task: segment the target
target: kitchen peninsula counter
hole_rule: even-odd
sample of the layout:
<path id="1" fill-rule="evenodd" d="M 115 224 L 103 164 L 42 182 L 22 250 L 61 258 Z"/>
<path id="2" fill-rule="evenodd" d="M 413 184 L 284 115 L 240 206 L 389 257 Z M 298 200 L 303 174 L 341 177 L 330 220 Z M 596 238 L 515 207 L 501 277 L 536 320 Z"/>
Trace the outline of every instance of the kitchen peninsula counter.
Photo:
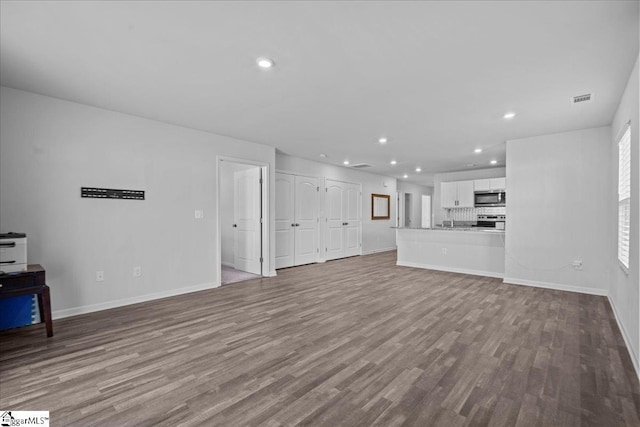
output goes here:
<path id="1" fill-rule="evenodd" d="M 489 227 L 459 227 L 434 227 L 430 228 L 416 227 L 390 227 L 397 230 L 412 230 L 435 231 L 460 232 L 485 232 L 495 234 L 505 234 L 505 230 L 497 229 Z"/>
<path id="2" fill-rule="evenodd" d="M 397 265 L 501 278 L 504 277 L 505 256 L 504 245 L 505 230 L 501 230 L 479 227 L 457 227 L 451 228 L 437 227 L 435 228 L 396 228 L 397 260 Z"/>

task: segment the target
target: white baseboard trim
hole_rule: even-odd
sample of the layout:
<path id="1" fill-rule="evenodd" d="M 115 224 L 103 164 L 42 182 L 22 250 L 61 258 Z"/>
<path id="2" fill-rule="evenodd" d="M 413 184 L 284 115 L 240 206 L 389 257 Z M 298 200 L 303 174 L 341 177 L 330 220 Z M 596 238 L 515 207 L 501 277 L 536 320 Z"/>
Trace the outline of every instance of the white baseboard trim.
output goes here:
<path id="1" fill-rule="evenodd" d="M 267 272 L 262 275 L 265 277 L 275 277 L 277 276 L 277 272 L 275 270 L 273 271 Z"/>
<path id="2" fill-rule="evenodd" d="M 442 271 L 474 275 L 490 277 L 499 278 L 503 278 L 503 274 L 501 273 L 486 271 L 466 269 L 434 265 L 401 261 L 397 261 L 396 265 L 401 266 L 435 270 Z"/>
<path id="3" fill-rule="evenodd" d="M 376 249 L 362 252 L 362 255 L 368 255 L 376 253 L 386 252 L 390 251 L 394 251 L 398 248 L 395 246 L 393 247 L 378 249 Z"/>
<path id="4" fill-rule="evenodd" d="M 613 300 L 609 295 L 607 297 L 612 308 L 613 313 L 624 340 L 631 359 L 637 375 L 640 380 L 640 361 L 632 346 L 631 347 L 631 342 L 628 334 L 622 323 L 615 304 Z"/>
<path id="5" fill-rule="evenodd" d="M 528 286 L 548 289 L 572 292 L 602 296 L 608 296 L 608 291 L 604 290 L 584 287 L 547 282 L 536 281 L 505 277 L 502 281 L 506 284 L 510 284 Z"/>
<path id="6" fill-rule="evenodd" d="M 219 283 L 206 283 L 190 287 L 180 288 L 133 297 L 121 299 L 95 304 L 54 311 L 52 313 L 52 318 L 55 320 L 77 315 L 89 313 L 144 302 L 205 290 L 221 287 Z"/>
<path id="7" fill-rule="evenodd" d="M 232 268 L 236 269 L 235 268 L 235 266 L 233 262 L 227 262 L 221 261 L 221 265 L 224 266 Z"/>

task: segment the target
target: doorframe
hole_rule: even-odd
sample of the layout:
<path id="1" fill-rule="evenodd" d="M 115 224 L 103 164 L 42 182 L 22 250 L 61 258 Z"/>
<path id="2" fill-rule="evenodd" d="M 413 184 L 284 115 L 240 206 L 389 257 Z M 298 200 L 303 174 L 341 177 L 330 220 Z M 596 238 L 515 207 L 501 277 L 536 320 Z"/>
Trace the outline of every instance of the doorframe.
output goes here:
<path id="1" fill-rule="evenodd" d="M 397 212 L 396 226 L 400 228 L 408 227 L 405 220 L 406 218 L 406 205 L 405 200 L 407 192 L 401 191 L 397 191 L 397 207 L 396 214 Z"/>
<path id="2" fill-rule="evenodd" d="M 403 201 L 404 209 L 404 222 L 406 227 L 412 227 L 412 223 L 413 200 L 413 194 L 415 193 L 409 192 L 404 192 L 404 197 Z"/>
<path id="3" fill-rule="evenodd" d="M 220 208 L 220 199 L 221 181 L 220 168 L 221 162 L 237 163 L 242 164 L 260 167 L 262 171 L 261 202 L 262 219 L 261 230 L 261 256 L 263 259 L 261 266 L 262 277 L 267 277 L 271 275 L 270 228 L 269 202 L 270 186 L 270 167 L 269 163 L 228 156 L 216 155 L 216 189 L 215 200 L 216 224 L 217 284 L 221 286 L 222 254 L 222 244 Z"/>

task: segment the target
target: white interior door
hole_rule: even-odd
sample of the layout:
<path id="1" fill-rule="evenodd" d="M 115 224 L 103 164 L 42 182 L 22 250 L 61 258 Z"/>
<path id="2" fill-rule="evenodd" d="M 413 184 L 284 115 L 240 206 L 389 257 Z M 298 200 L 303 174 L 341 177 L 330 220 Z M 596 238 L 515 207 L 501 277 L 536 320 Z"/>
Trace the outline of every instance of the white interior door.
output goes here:
<path id="1" fill-rule="evenodd" d="M 338 181 L 326 180 L 325 206 L 326 222 L 326 233 L 325 237 L 326 249 L 326 259 L 330 260 L 344 257 L 345 251 L 344 245 L 345 237 L 345 229 L 343 217 L 344 207 L 344 192 L 343 183 Z"/>
<path id="2" fill-rule="evenodd" d="M 295 222 L 294 265 L 299 265 L 313 263 L 317 262 L 319 253 L 318 232 L 318 183 L 316 178 L 295 175 L 295 181 L 294 214 Z"/>
<path id="3" fill-rule="evenodd" d="M 294 191 L 295 184 L 294 175 L 280 173 L 276 173 L 275 190 L 276 203 L 275 210 L 275 242 L 276 248 L 275 265 L 277 269 L 282 268 L 289 267 L 294 265 L 294 250 L 295 246 L 294 239 L 295 235 L 294 200 L 295 200 Z"/>
<path id="4" fill-rule="evenodd" d="M 235 243 L 234 264 L 236 269 L 256 274 L 262 274 L 261 269 L 261 200 L 260 167 L 234 172 L 234 213 Z"/>
<path id="5" fill-rule="evenodd" d="M 325 210 L 326 214 L 326 259 L 329 260 L 357 255 L 361 254 L 361 190 L 359 184 L 348 183 L 330 180 L 326 180 Z"/>
<path id="6" fill-rule="evenodd" d="M 345 224 L 345 239 L 344 248 L 345 248 L 344 257 L 352 256 L 361 254 L 360 247 L 361 241 L 360 230 L 361 232 L 360 198 L 360 184 L 343 183 L 344 187 L 343 196 L 345 201 L 343 207 L 345 210 L 343 216 Z"/>
<path id="7" fill-rule="evenodd" d="M 431 195 L 422 195 L 421 228 L 431 228 Z"/>

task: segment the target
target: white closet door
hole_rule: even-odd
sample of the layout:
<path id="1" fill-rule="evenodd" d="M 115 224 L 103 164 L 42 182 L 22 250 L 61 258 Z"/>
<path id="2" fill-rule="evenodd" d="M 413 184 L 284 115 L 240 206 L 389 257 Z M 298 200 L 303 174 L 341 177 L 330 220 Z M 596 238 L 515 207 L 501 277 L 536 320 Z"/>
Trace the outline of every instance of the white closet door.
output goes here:
<path id="1" fill-rule="evenodd" d="M 295 195 L 294 199 L 295 213 L 295 242 L 294 246 L 295 248 L 294 265 L 300 265 L 318 262 L 318 183 L 316 178 L 301 176 L 295 176 Z"/>
<path id="2" fill-rule="evenodd" d="M 277 269 L 280 268 L 289 267 L 294 265 L 294 238 L 295 234 L 294 201 L 294 175 L 280 173 L 276 173 L 275 192 L 276 201 L 275 212 L 275 242 L 276 250 L 275 265 Z"/>
<path id="3" fill-rule="evenodd" d="M 344 244 L 345 238 L 345 229 L 343 216 L 346 209 L 344 206 L 345 198 L 343 195 L 344 191 L 344 183 L 331 180 L 326 180 L 325 204 L 326 224 L 325 242 L 326 246 L 326 260 L 330 260 L 345 257 L 345 251 Z"/>
<path id="4" fill-rule="evenodd" d="M 260 259 L 261 243 L 261 230 L 260 226 L 261 212 L 261 198 L 260 167 L 254 168 L 234 173 L 234 205 L 235 243 L 234 260 L 235 268 L 241 270 L 255 274 L 261 274 L 261 263 Z"/>
<path id="5" fill-rule="evenodd" d="M 352 256 L 361 254 L 360 245 L 360 239 L 361 221 L 360 208 L 361 204 L 360 199 L 360 184 L 354 184 L 344 183 L 344 189 L 343 196 L 345 201 L 344 204 L 345 240 L 344 245 L 344 257 Z"/>
<path id="6" fill-rule="evenodd" d="M 330 180 L 326 180 L 325 208 L 327 219 L 327 223 L 325 239 L 327 248 L 326 253 L 326 259 L 328 260 L 352 256 L 361 254 L 361 185 Z"/>

